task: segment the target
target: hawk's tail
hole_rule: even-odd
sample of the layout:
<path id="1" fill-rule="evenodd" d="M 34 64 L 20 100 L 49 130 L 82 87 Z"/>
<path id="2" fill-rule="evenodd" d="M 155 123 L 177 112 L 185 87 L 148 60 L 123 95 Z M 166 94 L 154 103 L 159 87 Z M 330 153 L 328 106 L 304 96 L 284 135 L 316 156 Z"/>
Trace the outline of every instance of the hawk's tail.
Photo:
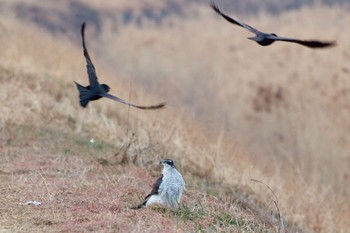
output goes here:
<path id="1" fill-rule="evenodd" d="M 85 108 L 88 104 L 91 99 L 91 95 L 89 89 L 88 89 L 85 87 L 75 82 L 74 82 L 76 85 L 79 92 L 80 101 L 80 105 Z"/>
<path id="2" fill-rule="evenodd" d="M 132 209 L 139 209 L 146 206 L 147 200 L 144 201 L 144 202 L 136 206 L 129 207 Z"/>

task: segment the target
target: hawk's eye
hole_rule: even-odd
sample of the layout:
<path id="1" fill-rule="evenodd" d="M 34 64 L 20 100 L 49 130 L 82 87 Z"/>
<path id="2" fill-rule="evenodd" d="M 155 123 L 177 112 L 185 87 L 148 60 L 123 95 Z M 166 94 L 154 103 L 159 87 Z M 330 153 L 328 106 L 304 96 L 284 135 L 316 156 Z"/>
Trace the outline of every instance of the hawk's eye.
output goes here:
<path id="1" fill-rule="evenodd" d="M 167 160 L 167 164 L 171 166 L 173 166 L 173 161 L 169 160 L 168 162 Z"/>

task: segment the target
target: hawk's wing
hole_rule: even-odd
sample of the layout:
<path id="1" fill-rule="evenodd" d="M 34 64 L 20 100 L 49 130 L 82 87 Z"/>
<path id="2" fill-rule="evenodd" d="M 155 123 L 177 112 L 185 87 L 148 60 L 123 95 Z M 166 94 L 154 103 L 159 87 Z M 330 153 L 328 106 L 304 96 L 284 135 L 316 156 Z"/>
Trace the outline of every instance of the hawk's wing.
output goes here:
<path id="1" fill-rule="evenodd" d="M 87 49 L 85 43 L 84 30 L 85 32 L 85 22 L 84 22 L 81 27 L 82 45 L 83 45 L 84 55 L 86 60 L 87 66 L 86 64 L 90 87 L 94 87 L 94 86 L 98 85 L 97 77 L 95 68 L 91 60 Z"/>
<path id="2" fill-rule="evenodd" d="M 165 106 L 165 103 L 161 103 L 157 105 L 147 106 L 141 106 L 132 104 L 118 97 L 107 93 L 104 93 L 99 95 L 119 102 L 127 105 L 130 106 L 141 109 L 146 110 L 153 110 L 157 109 L 162 108 Z"/>
<path id="3" fill-rule="evenodd" d="M 140 204 L 136 206 L 131 207 L 131 209 L 139 209 L 145 206 L 146 206 L 148 199 L 153 195 L 157 195 L 159 193 L 159 189 L 162 182 L 163 176 L 163 174 L 162 174 L 153 185 L 152 190 L 145 198 L 144 202 L 143 202 Z"/>
<path id="4" fill-rule="evenodd" d="M 159 189 L 162 182 L 163 176 L 163 174 L 162 174 L 153 185 L 152 190 L 145 198 L 146 200 L 153 195 L 155 195 L 159 193 Z"/>

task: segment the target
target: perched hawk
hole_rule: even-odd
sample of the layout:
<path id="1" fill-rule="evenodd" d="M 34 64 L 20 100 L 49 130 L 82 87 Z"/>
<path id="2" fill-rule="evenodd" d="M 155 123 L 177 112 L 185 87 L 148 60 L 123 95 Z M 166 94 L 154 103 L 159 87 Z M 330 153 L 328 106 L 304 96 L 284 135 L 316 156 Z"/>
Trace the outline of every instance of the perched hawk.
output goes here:
<path id="1" fill-rule="evenodd" d="M 145 201 L 136 207 L 134 208 L 137 209 L 154 204 L 160 204 L 168 206 L 173 208 L 177 208 L 181 198 L 183 191 L 185 187 L 185 183 L 182 176 L 176 169 L 173 161 L 169 159 L 165 159 L 160 161 L 163 166 L 162 175 L 158 179 L 154 185 L 152 191 L 146 196 Z"/>

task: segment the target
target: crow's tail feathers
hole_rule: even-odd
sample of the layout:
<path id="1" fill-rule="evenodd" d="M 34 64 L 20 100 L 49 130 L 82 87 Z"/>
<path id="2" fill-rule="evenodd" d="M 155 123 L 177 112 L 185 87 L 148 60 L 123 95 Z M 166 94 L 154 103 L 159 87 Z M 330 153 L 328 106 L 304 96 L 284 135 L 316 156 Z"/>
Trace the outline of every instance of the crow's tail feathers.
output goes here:
<path id="1" fill-rule="evenodd" d="M 76 85 L 79 92 L 80 101 L 80 105 L 85 108 L 88 104 L 91 99 L 91 97 L 90 90 L 83 86 L 75 82 L 74 82 Z"/>

